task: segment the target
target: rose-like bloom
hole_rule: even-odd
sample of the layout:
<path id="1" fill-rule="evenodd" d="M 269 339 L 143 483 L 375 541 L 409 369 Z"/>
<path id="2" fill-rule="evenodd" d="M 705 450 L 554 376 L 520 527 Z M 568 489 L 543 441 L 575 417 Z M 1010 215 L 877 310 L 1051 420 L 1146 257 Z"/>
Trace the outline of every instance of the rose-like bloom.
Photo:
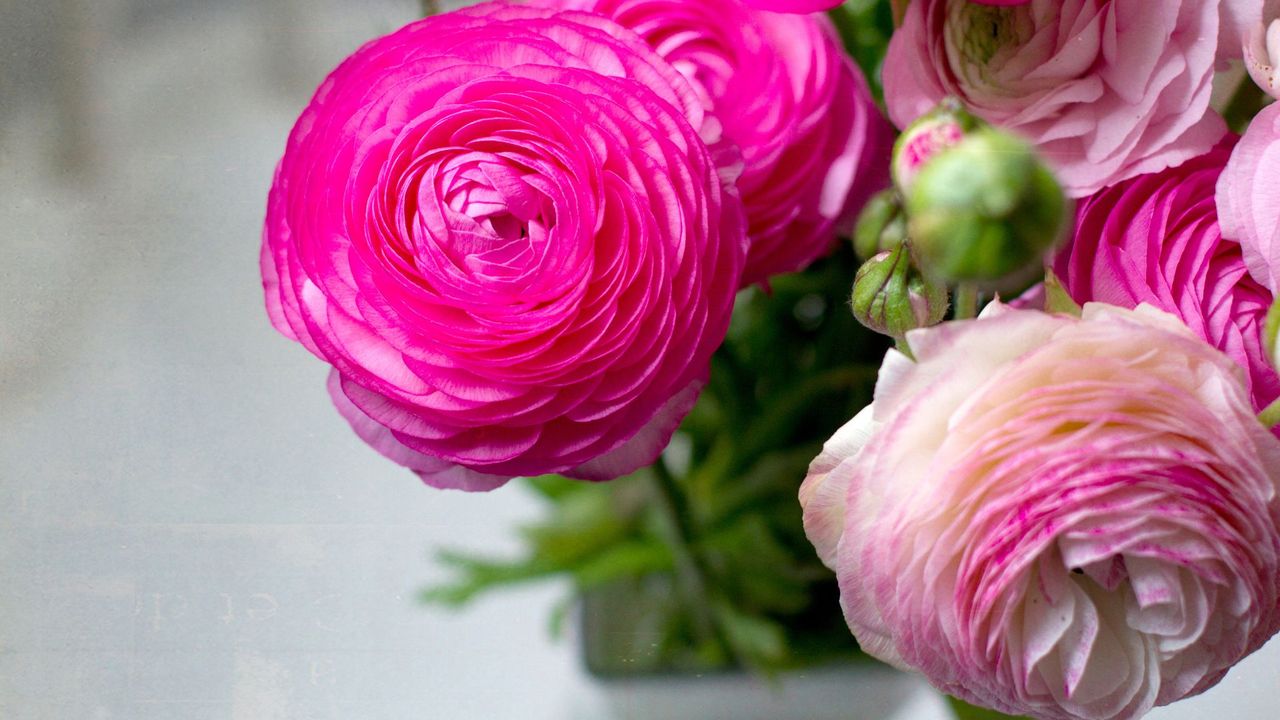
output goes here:
<path id="1" fill-rule="evenodd" d="M 836 571 L 847 621 L 865 650 L 897 666 L 918 670 L 943 691 L 1002 712 L 1050 720 L 1137 719 L 1149 709 L 1204 691 L 1280 629 L 1280 442 L 1256 421 L 1238 365 L 1188 332 L 1178 320 L 1146 306 L 1132 311 L 1091 303 L 1082 318 L 997 307 L 976 321 L 954 322 L 908 334 L 917 363 L 891 350 L 880 372 L 873 403 L 828 441 L 801 488 L 806 530 L 823 560 Z"/>
<path id="2" fill-rule="evenodd" d="M 1210 149 L 1225 133 L 1225 124 L 1209 107 L 1219 27 L 1219 0 L 1039 0 L 1006 8 L 960 0 L 914 0 L 890 44 L 883 71 L 887 105 L 891 119 L 901 128 L 948 96 L 956 96 L 976 115 L 1021 134 L 1034 143 L 1054 166 L 1069 195 L 1080 198 L 1126 178 L 1176 165 Z"/>
<path id="3" fill-rule="evenodd" d="M 1249 273 L 1274 293 L 1280 291 L 1280 102 L 1263 109 L 1253 120 L 1233 152 L 1216 188 L 1216 200 L 1223 236 L 1240 242 Z"/>
<path id="4" fill-rule="evenodd" d="M 854 216 L 872 194 L 888 185 L 887 170 L 894 131 L 876 107 L 863 76 L 843 50 L 832 24 L 824 15 L 782 15 L 750 9 L 737 0 L 549 0 L 562 6 L 602 13 L 641 35 L 655 50 L 689 78 L 708 109 L 723 123 L 725 135 L 741 149 L 743 168 L 737 184 L 747 212 L 750 249 L 742 284 L 759 282 L 774 274 L 801 269 L 830 250 L 838 231 L 850 232 Z"/>
<path id="5" fill-rule="evenodd" d="M 741 0 L 742 4 L 754 8 L 779 13 L 811 13 L 831 9 L 841 4 L 844 0 Z"/>
<path id="6" fill-rule="evenodd" d="M 493 488 L 512 476 L 559 472 L 592 479 L 607 479 L 652 461 L 694 400 L 727 325 L 746 247 L 740 203 L 722 183 L 702 137 L 704 110 L 686 80 L 633 34 L 600 16 L 494 3 L 422 20 L 362 47 L 324 82 L 294 128 L 270 194 L 261 265 L 272 324 L 335 367 L 330 385 L 335 402 L 363 439 L 434 485 L 472 490 Z"/>
<path id="7" fill-rule="evenodd" d="M 1215 187 L 1231 152 L 1231 142 L 1225 142 L 1205 155 L 1159 173 L 1140 176 L 1101 191 L 1078 204 L 1073 241 L 1059 253 L 1054 270 L 1072 299 L 1081 304 L 1094 301 L 1130 308 L 1146 303 L 1177 316 L 1198 336 L 1217 347 L 1246 369 L 1255 408 L 1260 410 L 1280 396 L 1280 378 L 1270 364 L 1261 334 L 1273 295 L 1249 275 L 1238 243 L 1223 239 L 1214 198 Z"/>

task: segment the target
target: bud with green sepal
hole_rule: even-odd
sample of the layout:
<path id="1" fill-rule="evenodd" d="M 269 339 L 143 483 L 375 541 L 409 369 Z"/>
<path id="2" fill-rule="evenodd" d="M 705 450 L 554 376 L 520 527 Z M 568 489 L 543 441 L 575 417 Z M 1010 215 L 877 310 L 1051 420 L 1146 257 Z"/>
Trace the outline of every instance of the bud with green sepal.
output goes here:
<path id="1" fill-rule="evenodd" d="M 1273 368 L 1280 369 L 1280 353 L 1276 343 L 1280 338 L 1280 298 L 1276 298 L 1273 302 L 1266 317 L 1263 332 L 1264 349 Z M 1260 412 L 1259 419 L 1268 429 L 1280 424 L 1280 399 L 1278 399 Z"/>
<path id="2" fill-rule="evenodd" d="M 901 196 L 895 189 L 887 189 L 873 196 L 868 202 L 859 216 L 854 231 L 854 246 L 859 258 L 865 261 L 883 251 L 895 249 L 906 241 L 907 233 L 906 217 L 903 212 Z"/>
<path id="3" fill-rule="evenodd" d="M 944 318 L 948 307 L 948 293 L 945 286 L 927 278 L 912 265 L 910 252 L 906 244 L 901 244 L 896 248 L 884 251 L 871 258 L 859 268 L 855 279 L 852 296 L 853 313 L 862 324 L 874 331 L 896 338 L 901 338 L 910 330 L 937 324 Z"/>
<path id="4" fill-rule="evenodd" d="M 1276 298 L 1273 302 L 1266 317 L 1264 327 L 1264 346 L 1273 367 L 1280 370 L 1280 355 L 1277 351 L 1277 340 L 1280 340 L 1280 303 L 1280 298 Z"/>
<path id="5" fill-rule="evenodd" d="M 1063 235 L 1068 214 L 1068 201 L 1052 173 L 1025 141 L 988 126 L 967 134 L 962 141 L 930 158 L 918 172 L 905 199 L 909 235 L 917 263 L 928 275 L 948 283 L 970 283 L 985 289 L 1015 291 L 1024 288 L 1042 272 L 1045 256 Z"/>
<path id="6" fill-rule="evenodd" d="M 929 161 L 940 153 L 958 144 L 969 134 L 988 126 L 985 122 L 968 112 L 957 99 L 949 97 L 940 102 L 934 109 L 914 121 L 895 141 L 892 155 L 891 174 L 894 184 L 903 195 L 909 192 L 917 175 Z"/>

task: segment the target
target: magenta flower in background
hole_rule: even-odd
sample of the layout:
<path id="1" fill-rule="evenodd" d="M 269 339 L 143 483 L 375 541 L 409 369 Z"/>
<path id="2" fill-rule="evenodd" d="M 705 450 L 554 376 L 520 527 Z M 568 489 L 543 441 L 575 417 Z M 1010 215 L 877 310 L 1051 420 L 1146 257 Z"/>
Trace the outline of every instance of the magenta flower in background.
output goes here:
<path id="1" fill-rule="evenodd" d="M 843 50 L 830 22 L 822 15 L 782 15 L 754 10 L 735 0 L 552 0 L 561 6 L 600 12 L 641 35 L 655 50 L 689 78 L 710 113 L 723 123 L 726 137 L 740 147 L 744 167 L 737 184 L 746 208 L 751 244 L 742 284 L 763 281 L 773 274 L 801 269 L 830 250 L 838 231 L 850 232 L 853 219 L 871 194 L 886 187 L 893 132 L 873 101 L 864 77 Z"/>
<path id="2" fill-rule="evenodd" d="M 330 387 L 335 402 L 363 439 L 434 486 L 489 490 L 512 476 L 559 472 L 596 480 L 614 477 L 653 461 L 693 402 L 707 375 L 710 356 L 726 331 L 746 249 L 740 203 L 720 177 L 700 130 L 713 142 L 715 129 L 687 81 L 630 32 L 599 16 L 490 3 L 411 24 L 358 50 L 323 83 L 293 129 L 271 191 L 261 260 L 268 311 L 276 328 L 334 366 Z"/>
<path id="3" fill-rule="evenodd" d="M 1069 195 L 1082 198 L 1114 182 L 1176 165 L 1211 149 L 1225 132 L 1224 123 L 1209 107 L 1220 23 L 1218 0 L 1038 0 L 1006 8 L 962 0 L 916 0 L 909 5 L 903 26 L 894 34 L 884 65 L 884 83 L 890 118 L 901 128 L 948 96 L 958 97 L 971 111 L 990 122 L 1020 133 L 1036 145 L 1057 171 Z"/>
<path id="4" fill-rule="evenodd" d="M 1252 276 L 1274 293 L 1280 292 L 1280 102 L 1263 109 L 1252 121 L 1234 150 L 1217 186 L 1216 199 L 1223 235 L 1241 243 L 1245 262 Z"/>
<path id="5" fill-rule="evenodd" d="M 892 350 L 881 369 L 873 403 L 828 441 L 800 490 L 806 530 L 823 560 L 836 571 L 847 621 L 864 650 L 892 664 L 920 671 L 942 691 L 1003 712 L 1049 720 L 1126 720 L 1214 686 L 1236 662 L 1263 645 L 1280 627 L 1280 442 L 1256 421 L 1240 367 L 1172 317 L 1146 306 L 1132 311 L 1090 303 L 1081 318 L 993 306 L 980 318 L 907 333 L 917 363 Z"/>
<path id="6" fill-rule="evenodd" d="M 1230 155 L 1233 142 L 1225 142 L 1205 155 L 1159 173 L 1140 176 L 1108 188 L 1080 202 L 1072 241 L 1059 253 L 1053 269 L 1072 298 L 1079 303 L 1097 301 L 1129 308 L 1145 303 L 1177 316 L 1197 335 L 1225 353 L 1246 369 L 1255 409 L 1261 410 L 1280 396 L 1280 377 L 1269 362 L 1262 334 L 1273 293 L 1249 276 L 1239 244 L 1223 238 L 1213 192 Z"/>
<path id="7" fill-rule="evenodd" d="M 742 4 L 756 9 L 780 13 L 811 13 L 831 9 L 841 4 L 844 0 L 741 0 Z"/>

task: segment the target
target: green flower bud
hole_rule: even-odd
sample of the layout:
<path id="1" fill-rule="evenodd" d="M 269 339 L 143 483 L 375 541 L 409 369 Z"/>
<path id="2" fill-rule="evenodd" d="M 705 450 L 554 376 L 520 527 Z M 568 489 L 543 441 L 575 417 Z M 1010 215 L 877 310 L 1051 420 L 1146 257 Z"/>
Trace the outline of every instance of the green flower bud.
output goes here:
<path id="1" fill-rule="evenodd" d="M 994 289 L 1010 290 L 1040 271 L 1045 256 L 1062 235 L 1069 205 L 1059 184 L 1031 147 L 1021 139 L 987 127 L 967 135 L 962 142 L 934 157 L 919 173 L 906 200 L 909 233 L 916 260 L 928 275 L 947 282 L 968 282 Z"/>
<path id="2" fill-rule="evenodd" d="M 968 112 L 956 98 L 946 98 L 928 113 L 915 120 L 896 140 L 892 153 L 891 174 L 895 186 L 905 195 L 910 189 L 919 173 L 929 161 L 943 151 L 960 143 L 969 134 L 988 125 Z"/>
<path id="3" fill-rule="evenodd" d="M 912 266 L 910 252 L 905 244 L 894 249 L 881 252 L 862 265 L 856 275 L 852 296 L 853 313 L 862 324 L 876 332 L 898 338 L 913 329 L 934 325 L 942 321 L 948 307 L 948 296 L 946 287 L 927 278 Z"/>
<path id="4" fill-rule="evenodd" d="M 858 218 L 854 233 L 854 245 L 859 258 L 866 260 L 883 251 L 893 249 L 905 242 L 907 226 L 900 195 L 892 188 L 874 195 L 867 203 Z"/>

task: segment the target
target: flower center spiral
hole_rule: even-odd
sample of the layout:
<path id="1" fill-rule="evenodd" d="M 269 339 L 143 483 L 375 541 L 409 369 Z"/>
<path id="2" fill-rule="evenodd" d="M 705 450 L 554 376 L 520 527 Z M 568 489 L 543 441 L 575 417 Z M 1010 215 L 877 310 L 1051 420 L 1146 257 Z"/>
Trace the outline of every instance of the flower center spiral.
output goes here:
<path id="1" fill-rule="evenodd" d="M 460 152 L 434 168 L 434 193 L 440 218 L 444 221 L 430 239 L 419 237 L 420 250 L 442 251 L 455 266 L 478 280 L 509 281 L 523 276 L 538 265 L 554 221 L 554 209 L 548 197 L 530 184 L 530 171 L 496 153 L 473 150 Z M 424 212 L 423 204 L 418 202 L 416 212 Z M 432 224 L 429 220 L 423 224 L 430 228 Z"/>
<path id="2" fill-rule="evenodd" d="M 956 28 L 955 35 L 956 43 L 964 58 L 976 64 L 984 65 L 990 62 L 1000 49 L 1021 42 L 1016 21 L 1016 14 L 1020 9 L 1013 7 L 990 6 L 961 0 L 952 4 L 953 21 L 950 25 Z"/>

